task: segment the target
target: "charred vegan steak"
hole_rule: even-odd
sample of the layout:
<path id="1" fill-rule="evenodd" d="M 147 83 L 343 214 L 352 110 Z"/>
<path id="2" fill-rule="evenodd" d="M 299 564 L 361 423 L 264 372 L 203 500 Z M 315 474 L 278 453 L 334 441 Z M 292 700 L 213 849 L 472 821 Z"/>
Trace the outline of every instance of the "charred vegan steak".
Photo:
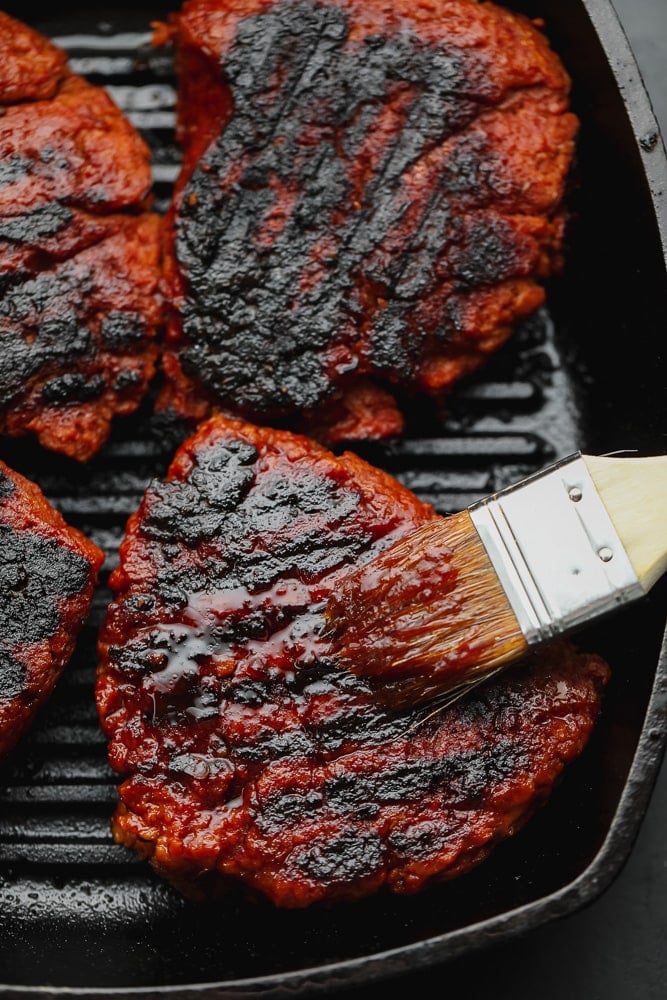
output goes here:
<path id="1" fill-rule="evenodd" d="M 154 372 L 157 350 L 154 339 L 159 322 L 160 219 L 146 209 L 152 182 L 148 146 L 104 91 L 67 70 L 66 54 L 33 30 L 0 11 L 0 351 L 0 434 L 17 436 L 33 432 L 45 447 L 83 461 L 95 454 L 108 437 L 112 418 L 135 411 Z"/>
<path id="2" fill-rule="evenodd" d="M 10 751 L 31 723 L 41 705 L 46 701 L 72 654 L 81 628 L 88 615 L 97 578 L 104 554 L 79 531 L 69 526 L 47 500 L 38 486 L 0 462 L 0 757 Z"/>
<path id="3" fill-rule="evenodd" d="M 395 0 L 188 0 L 155 39 L 174 42 L 179 82 L 178 134 L 184 155 L 166 234 L 167 295 L 172 304 L 164 366 L 167 381 L 158 406 L 197 420 L 215 410 L 305 431 L 325 441 L 387 437 L 404 429 L 399 397 L 441 397 L 457 380 L 477 369 L 545 299 L 544 280 L 562 265 L 566 196 L 578 123 L 569 109 L 569 77 L 538 24 L 491 3 L 474 0 Z"/>
<path id="4" fill-rule="evenodd" d="M 133 848 L 185 894 L 198 900 L 233 887 L 288 908 L 360 898 L 383 889 L 413 894 L 435 880 L 458 876 L 485 858 L 496 843 L 515 832 L 548 796 L 565 765 L 582 751 L 594 726 L 609 670 L 602 660 L 565 643 L 552 646 L 447 710 L 398 707 L 370 681 L 333 666 L 322 630 L 324 602 L 349 568 L 436 514 L 397 481 L 347 452 L 339 458 L 304 436 L 261 428 L 218 415 L 207 420 L 179 449 L 164 480 L 153 483 L 130 521 L 110 583 L 115 594 L 102 629 L 96 698 L 112 766 L 123 778 L 112 830 L 117 841 Z"/>

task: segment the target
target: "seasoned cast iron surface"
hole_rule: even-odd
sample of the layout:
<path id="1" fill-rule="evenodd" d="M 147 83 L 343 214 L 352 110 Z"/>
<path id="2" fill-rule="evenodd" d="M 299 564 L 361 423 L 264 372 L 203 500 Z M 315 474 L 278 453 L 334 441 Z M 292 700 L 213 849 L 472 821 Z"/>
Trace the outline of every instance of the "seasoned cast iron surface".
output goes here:
<path id="1" fill-rule="evenodd" d="M 151 416 L 150 400 L 137 416 L 119 422 L 107 447 L 86 466 L 48 454 L 28 441 L 1 442 L 0 457 L 38 482 L 52 503 L 108 553 L 94 607 L 75 656 L 49 704 L 14 755 L 0 769 L 0 982 L 22 985 L 134 987 L 258 978 L 358 958 L 420 942 L 534 901 L 569 884 L 590 865 L 612 823 L 644 719 L 664 625 L 664 588 L 659 584 L 639 611 L 581 636 L 581 644 L 608 657 L 613 672 L 600 724 L 582 759 L 572 766 L 550 804 L 474 873 L 410 900 L 374 899 L 318 913 L 278 913 L 268 904 L 190 905 L 110 838 L 109 821 L 117 796 L 93 702 L 96 636 L 109 596 L 105 583 L 127 520 L 152 478 L 163 474 L 179 439 L 179 430 Z M 609 146 L 596 140 L 582 145 L 582 168 L 599 178 L 571 253 L 570 275 L 550 289 L 549 308 L 533 318 L 480 374 L 459 387 L 441 412 L 429 404 L 411 409 L 405 440 L 393 446 L 364 448 L 360 453 L 390 471 L 441 513 L 451 512 L 577 448 L 666 450 L 659 365 L 648 363 L 645 339 L 655 335 L 655 302 L 629 288 L 621 306 L 601 293 L 620 286 L 628 270 L 618 254 L 600 264 L 597 252 L 612 189 L 627 192 L 616 210 L 627 215 L 624 237 L 644 254 L 631 280 L 664 289 L 664 266 L 647 236 L 644 193 L 633 195 L 634 163 L 605 158 Z M 175 93 L 169 52 L 150 50 L 148 24 L 168 11 L 169 5 L 90 12 L 83 6 L 49 18 L 6 7 L 53 37 L 70 52 L 73 69 L 106 86 L 153 147 L 156 209 L 164 211 L 179 162 L 173 134 Z M 607 337 L 602 355 L 590 332 L 599 329 L 620 332 L 627 350 L 620 354 Z"/>

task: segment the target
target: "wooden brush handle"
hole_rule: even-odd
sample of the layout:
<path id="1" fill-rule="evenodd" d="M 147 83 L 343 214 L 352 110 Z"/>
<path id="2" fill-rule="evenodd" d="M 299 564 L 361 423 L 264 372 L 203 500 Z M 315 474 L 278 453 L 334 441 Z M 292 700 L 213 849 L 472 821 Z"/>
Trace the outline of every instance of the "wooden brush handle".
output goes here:
<path id="1" fill-rule="evenodd" d="M 615 457 L 582 455 L 584 462 L 621 540 L 644 591 L 648 591 L 667 569 L 667 456 L 643 457 Z"/>

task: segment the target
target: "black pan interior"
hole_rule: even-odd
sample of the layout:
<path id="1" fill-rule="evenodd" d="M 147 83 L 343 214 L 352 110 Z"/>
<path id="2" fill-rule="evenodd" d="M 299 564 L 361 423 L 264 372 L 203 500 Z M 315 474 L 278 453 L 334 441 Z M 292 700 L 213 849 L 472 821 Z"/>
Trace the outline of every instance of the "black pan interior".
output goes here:
<path id="1" fill-rule="evenodd" d="M 411 899 L 382 897 L 326 910 L 278 913 L 268 904 L 231 900 L 201 907 L 187 903 L 109 837 L 109 821 L 116 795 L 92 701 L 96 634 L 108 596 L 105 586 L 126 521 L 152 477 L 163 474 L 179 435 L 152 418 L 149 402 L 137 416 L 119 423 L 103 452 L 84 468 L 23 441 L 1 442 L 0 457 L 37 481 L 63 514 L 105 548 L 108 556 L 93 614 L 66 675 L 32 731 L 0 770 L 0 978 L 7 996 L 70 990 L 89 996 L 106 991 L 170 991 L 183 996 L 187 986 L 229 997 L 326 991 L 477 949 L 491 936 L 521 932 L 589 900 L 606 886 L 627 857 L 655 777 L 665 740 L 664 674 L 659 662 L 667 602 L 667 581 L 660 582 L 643 604 L 578 635 L 579 646 L 604 654 L 614 670 L 600 724 L 585 754 L 569 770 L 547 806 L 518 834 L 473 873 Z M 578 449 L 595 453 L 625 450 L 647 455 L 667 452 L 665 318 L 667 311 L 665 256 L 659 232 L 665 209 L 655 181 L 665 174 L 665 155 L 636 69 L 628 59 L 611 7 L 601 0 L 568 4 L 536 0 L 516 7 L 545 20 L 548 33 L 573 76 L 573 104 L 582 122 L 565 272 L 549 285 L 548 305 L 479 374 L 458 387 L 442 409 L 410 402 L 408 433 L 399 445 L 358 449 L 445 514 Z M 75 69 L 109 87 L 154 148 L 157 207 L 164 208 L 179 159 L 173 136 L 173 71 L 168 53 L 152 51 L 147 42 L 150 23 L 174 9 L 167 3 L 118 4 L 105 8 L 63 3 L 49 13 L 30 1 L 3 7 L 61 42 L 70 51 Z M 609 62 L 628 79 L 622 93 Z M 602 45 L 600 25 L 615 47 Z"/>

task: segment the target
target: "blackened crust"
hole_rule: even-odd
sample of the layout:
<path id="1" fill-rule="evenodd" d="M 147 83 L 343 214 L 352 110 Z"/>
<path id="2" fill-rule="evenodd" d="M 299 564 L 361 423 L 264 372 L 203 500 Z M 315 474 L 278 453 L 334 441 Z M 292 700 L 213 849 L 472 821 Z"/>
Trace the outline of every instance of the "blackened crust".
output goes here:
<path id="1" fill-rule="evenodd" d="M 60 603 L 80 593 L 90 573 L 90 564 L 82 555 L 63 546 L 58 540 L 41 538 L 32 532 L 18 532 L 11 526 L 0 523 L 0 628 L 4 643 L 13 648 L 50 638 L 58 625 Z"/>
<path id="2" fill-rule="evenodd" d="M 185 162 L 173 211 L 172 286 L 179 312 L 172 318 L 171 338 L 177 349 L 166 368 L 173 389 L 162 402 L 188 407 L 179 397 L 185 377 L 214 403 L 252 418 L 309 415 L 368 375 L 378 382 L 438 391 L 482 362 L 485 355 L 509 336 L 513 322 L 543 302 L 540 280 L 560 264 L 564 190 L 576 121 L 567 111 L 568 80 L 533 25 L 487 5 L 465 2 L 434 5 L 432 24 L 426 26 L 399 4 L 394 19 L 373 2 L 365 12 L 351 2 L 316 3 L 306 0 L 224 5 L 203 1 L 187 4 L 174 32 L 187 72 L 197 43 L 221 54 L 220 74 L 230 105 L 220 132 L 194 164 L 188 152 L 201 144 L 194 128 L 182 130 L 186 137 Z M 509 23 L 526 58 L 498 51 Z M 541 196 L 527 183 L 539 151 Z"/>
<path id="3" fill-rule="evenodd" d="M 31 724 L 38 709 L 45 702 L 72 654 L 77 637 L 89 611 L 98 572 L 104 557 L 102 552 L 77 531 L 69 527 L 45 499 L 38 487 L 0 463 L 0 756 L 9 751 Z"/>
<path id="4" fill-rule="evenodd" d="M 361 897 L 385 887 L 399 893 L 415 892 L 436 879 L 451 877 L 479 862 L 497 841 L 517 830 L 548 795 L 565 764 L 583 750 L 598 712 L 608 667 L 597 657 L 581 655 L 569 645 L 553 646 L 508 679 L 444 713 L 400 708 L 370 681 L 333 666 L 323 626 L 323 605 L 347 569 L 434 516 L 431 509 L 390 477 L 347 453 L 338 459 L 306 438 L 217 417 L 206 422 L 178 451 L 165 481 L 154 482 L 130 523 L 111 582 L 115 595 L 101 633 L 97 703 L 112 766 L 124 777 L 114 823 L 115 839 L 137 849 L 164 876 L 195 899 L 239 885 L 286 908 Z"/>
<path id="5" fill-rule="evenodd" d="M 46 447 L 83 461 L 97 452 L 108 437 L 113 417 L 136 410 L 154 373 L 157 351 L 155 336 L 162 317 L 159 302 L 161 219 L 147 210 L 152 182 L 148 147 L 102 87 L 95 87 L 68 71 L 64 54 L 39 34 L 0 11 L 0 102 L 2 109 L 0 145 L 0 433 L 15 436 L 33 432 Z M 106 336 L 107 327 L 119 324 L 139 332 L 131 341 Z"/>

